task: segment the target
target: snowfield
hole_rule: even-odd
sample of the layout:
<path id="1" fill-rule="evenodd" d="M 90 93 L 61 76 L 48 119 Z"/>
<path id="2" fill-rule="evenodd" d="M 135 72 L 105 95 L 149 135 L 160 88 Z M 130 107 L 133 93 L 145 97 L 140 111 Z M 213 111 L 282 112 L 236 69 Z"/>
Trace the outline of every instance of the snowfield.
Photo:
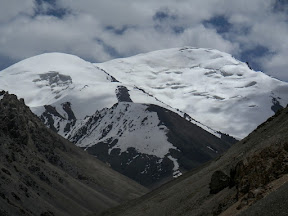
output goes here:
<path id="1" fill-rule="evenodd" d="M 121 83 L 113 81 L 113 77 L 103 71 L 92 64 L 76 56 L 60 53 L 48 53 L 26 59 L 0 72 L 0 86 L 7 91 L 25 99 L 25 103 L 38 115 L 43 112 L 43 105 L 52 105 L 63 114 L 61 104 L 68 101 L 72 104 L 75 114 L 78 119 L 83 119 L 85 116 L 94 114 L 96 110 L 100 110 L 106 107 L 110 107 L 118 102 L 115 92 L 117 88 Z M 132 86 L 128 85 L 129 90 L 131 90 L 136 97 L 135 102 L 142 99 L 150 103 L 161 104 L 153 98 L 136 89 Z"/>
<path id="2" fill-rule="evenodd" d="M 93 115 L 95 111 L 110 107 L 118 101 L 115 92 L 120 84 L 128 89 L 132 102 L 156 104 L 177 112 L 181 115 L 187 114 L 191 116 L 199 126 L 219 136 L 215 131 L 220 131 L 238 138 L 243 138 L 274 113 L 271 107 L 276 106 L 286 106 L 288 102 L 288 84 L 279 80 L 270 77 L 261 72 L 256 72 L 250 69 L 247 64 L 237 60 L 230 55 L 216 50 L 187 47 L 181 49 L 177 48 L 157 51 L 126 58 L 95 64 L 85 61 L 76 56 L 59 53 L 49 53 L 36 56 L 22 61 L 0 72 L 0 87 L 23 98 L 35 113 L 39 115 L 43 112 L 43 105 L 49 104 L 56 107 L 60 114 L 66 114 L 62 110 L 61 104 L 68 101 L 72 104 L 73 110 L 77 119 L 83 119 L 87 116 Z"/>
<path id="3" fill-rule="evenodd" d="M 59 112 L 63 114 L 61 104 L 68 101 L 72 104 L 75 115 L 79 120 L 91 115 L 97 110 L 110 107 L 118 101 L 115 92 L 119 84 L 127 87 L 132 101 L 136 103 L 149 103 L 159 105 L 177 112 L 181 115 L 186 113 L 199 122 L 200 126 L 217 135 L 212 129 L 223 132 L 238 138 L 243 138 L 260 124 L 273 114 L 271 107 L 275 105 L 287 106 L 288 100 L 288 84 L 279 80 L 270 77 L 261 72 L 256 72 L 248 68 L 247 64 L 237 60 L 230 55 L 216 50 L 186 47 L 188 48 L 160 50 L 127 58 L 118 59 L 98 64 L 93 64 L 83 60 L 76 56 L 59 53 L 49 53 L 36 56 L 22 61 L 0 72 L 0 87 L 25 99 L 25 101 L 38 116 L 43 110 L 43 105 L 51 104 L 56 107 Z"/>
<path id="4" fill-rule="evenodd" d="M 141 88 L 161 101 L 188 114 L 198 121 L 214 129 L 231 135 L 238 138 L 244 137 L 274 113 L 271 108 L 275 103 L 285 107 L 288 102 L 288 83 L 272 78 L 261 72 L 256 72 L 252 70 L 244 63 L 237 60 L 230 55 L 216 50 L 186 47 L 188 48 L 162 50 L 134 56 L 129 58 L 118 59 L 94 65 L 103 69 L 123 83 L 133 84 Z"/>

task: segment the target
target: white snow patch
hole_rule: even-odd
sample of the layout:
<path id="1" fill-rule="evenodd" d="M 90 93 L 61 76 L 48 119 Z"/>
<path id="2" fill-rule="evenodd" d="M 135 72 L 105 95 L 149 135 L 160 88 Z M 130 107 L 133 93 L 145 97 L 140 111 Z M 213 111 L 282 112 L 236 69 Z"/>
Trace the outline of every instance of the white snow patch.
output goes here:
<path id="1" fill-rule="evenodd" d="M 208 149 L 216 153 L 218 153 L 218 151 L 209 146 L 206 146 Z"/>
<path id="2" fill-rule="evenodd" d="M 96 115 L 103 116 L 95 125 L 90 128 L 85 137 L 75 144 L 82 147 L 89 147 L 99 142 L 103 142 L 110 138 L 118 140 L 117 144 L 111 148 L 110 148 L 108 153 L 110 154 L 113 149 L 118 148 L 120 149 L 120 153 L 127 151 L 128 147 L 133 147 L 140 153 L 158 156 L 156 157 L 162 158 L 169 153 L 169 149 L 178 149 L 168 142 L 166 134 L 168 129 L 164 125 L 159 125 L 160 121 L 158 118 L 157 113 L 147 111 L 148 106 L 146 105 L 125 102 L 121 102 L 112 110 L 108 110 L 108 109 L 101 111 Z M 103 132 L 106 135 L 103 137 Z"/>
<path id="3" fill-rule="evenodd" d="M 179 169 L 179 165 L 177 159 L 173 158 L 170 154 L 169 156 L 167 156 L 173 163 L 174 165 L 173 172 L 174 170 L 173 174 L 173 178 L 176 178 L 182 175 L 181 171 Z"/>
<path id="4" fill-rule="evenodd" d="M 118 84 L 110 82 L 110 77 L 92 64 L 72 55 L 57 53 L 49 53 L 33 57 L 22 61 L 2 71 L 1 74 L 0 86 L 4 87 L 11 93 L 15 94 L 20 98 L 24 98 L 27 105 L 36 110 L 40 107 L 46 105 L 60 106 L 64 102 L 74 102 L 75 114 L 78 118 L 83 118 L 87 115 L 91 115 L 98 109 L 111 106 L 118 101 L 114 92 Z"/>

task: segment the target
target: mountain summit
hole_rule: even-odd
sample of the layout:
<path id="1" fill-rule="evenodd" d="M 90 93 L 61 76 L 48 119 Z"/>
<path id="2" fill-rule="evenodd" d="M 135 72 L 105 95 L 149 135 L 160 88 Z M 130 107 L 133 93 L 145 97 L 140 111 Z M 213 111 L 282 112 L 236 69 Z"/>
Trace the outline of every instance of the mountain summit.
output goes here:
<path id="1" fill-rule="evenodd" d="M 189 170 L 213 158 L 218 156 L 231 146 L 235 141 L 230 135 L 241 138 L 281 107 L 288 102 L 288 84 L 272 78 L 260 72 L 253 71 L 244 63 L 238 61 L 228 54 L 208 49 L 183 48 L 177 49 L 161 50 L 124 59 L 119 59 L 99 64 L 93 64 L 72 55 L 57 53 L 42 54 L 22 61 L 0 72 L 0 87 L 25 99 L 27 104 L 32 110 L 48 127 L 111 166 L 112 168 L 149 187 L 160 184 Z"/>
<path id="2" fill-rule="evenodd" d="M 237 138 L 243 138 L 246 136 L 260 124 L 275 113 L 279 107 L 288 105 L 288 84 L 268 76 L 265 73 L 252 71 L 247 64 L 237 60 L 229 54 L 212 49 L 186 47 L 181 49 L 177 48 L 156 51 L 127 58 L 117 59 L 99 64 L 93 64 L 103 69 L 123 83 L 133 84 L 141 88 L 161 101 L 192 116 L 193 118 L 214 129 L 228 134 Z"/>

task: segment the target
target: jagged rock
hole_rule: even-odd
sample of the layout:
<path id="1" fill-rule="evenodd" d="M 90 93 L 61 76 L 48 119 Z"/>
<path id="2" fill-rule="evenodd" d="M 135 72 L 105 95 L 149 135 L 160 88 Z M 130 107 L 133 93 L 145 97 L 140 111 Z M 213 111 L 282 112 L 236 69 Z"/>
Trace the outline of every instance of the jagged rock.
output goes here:
<path id="1" fill-rule="evenodd" d="M 215 194 L 227 187 L 229 186 L 230 182 L 230 177 L 223 172 L 221 171 L 215 171 L 212 175 L 210 185 L 209 183 L 210 192 L 211 194 Z"/>
<path id="2" fill-rule="evenodd" d="M 128 91 L 127 87 L 123 86 L 118 86 L 115 92 L 116 94 L 116 96 L 118 100 L 118 102 L 133 102 L 130 97 L 129 91 Z"/>

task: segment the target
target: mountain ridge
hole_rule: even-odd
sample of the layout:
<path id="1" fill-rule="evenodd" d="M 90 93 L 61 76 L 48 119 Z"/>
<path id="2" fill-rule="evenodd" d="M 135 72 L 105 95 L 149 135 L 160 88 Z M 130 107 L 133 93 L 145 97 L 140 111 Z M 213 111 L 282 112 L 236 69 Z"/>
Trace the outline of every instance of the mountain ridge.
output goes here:
<path id="1" fill-rule="evenodd" d="M 288 102 L 288 97 L 284 94 L 287 90 L 287 83 L 274 79 L 260 72 L 256 72 L 249 69 L 248 65 L 237 60 L 230 55 L 216 50 L 188 47 L 155 51 L 126 58 L 112 60 L 107 62 L 94 64 L 85 61 L 76 56 L 58 53 L 48 53 L 29 58 L 11 66 L 0 73 L 2 80 L 1 87 L 21 97 L 25 96 L 27 104 L 39 115 L 37 109 L 41 110 L 39 106 L 54 104 L 55 101 L 59 101 L 54 106 L 58 106 L 68 89 L 75 89 L 75 84 L 79 85 L 76 90 L 73 97 L 69 96 L 63 102 L 74 101 L 73 107 L 77 107 L 77 117 L 83 119 L 86 114 L 90 115 L 105 107 L 110 107 L 118 101 L 114 94 L 118 85 L 126 87 L 130 94 L 130 99 L 136 103 L 150 103 L 165 107 L 182 115 L 187 114 L 203 124 L 215 130 L 238 138 L 242 138 L 254 129 L 280 107 L 285 107 Z M 9 89 L 12 82 L 9 77 L 15 72 L 16 77 L 20 73 L 35 74 L 30 90 L 26 85 L 20 84 L 19 89 L 25 89 L 26 95 L 21 91 L 16 89 Z M 89 95 L 92 109 L 82 106 L 77 102 L 82 95 Z M 234 132 L 227 130 L 217 122 L 224 121 L 224 113 L 226 117 L 225 124 L 227 128 L 234 128 Z M 39 95 L 36 99 L 33 85 L 38 86 Z M 241 117 L 245 117 L 246 125 L 238 119 Z M 109 88 L 105 87 L 106 81 L 112 82 Z M 242 134 L 234 133 L 238 130 L 247 132 Z M 248 118 L 243 113 L 251 113 Z M 57 80 L 61 82 L 57 86 Z M 100 91 L 101 87 L 106 91 Z M 80 107 L 85 111 L 79 111 Z M 32 79 L 27 76 L 26 80 Z M 94 86 L 96 81 L 98 87 Z M 97 99 L 97 104 L 93 103 Z M 40 97 L 44 99 L 39 101 Z"/>
<path id="2" fill-rule="evenodd" d="M 16 96 L 4 92 L 0 92 L 0 156 L 0 205 L 1 215 L 84 215 L 93 212 L 100 212 L 119 203 L 146 193 L 147 189 L 126 177 L 114 171 L 105 164 L 86 153 L 54 132 L 50 130 L 42 123 L 38 117 L 34 115 L 24 103 L 23 99 L 18 100 Z"/>

